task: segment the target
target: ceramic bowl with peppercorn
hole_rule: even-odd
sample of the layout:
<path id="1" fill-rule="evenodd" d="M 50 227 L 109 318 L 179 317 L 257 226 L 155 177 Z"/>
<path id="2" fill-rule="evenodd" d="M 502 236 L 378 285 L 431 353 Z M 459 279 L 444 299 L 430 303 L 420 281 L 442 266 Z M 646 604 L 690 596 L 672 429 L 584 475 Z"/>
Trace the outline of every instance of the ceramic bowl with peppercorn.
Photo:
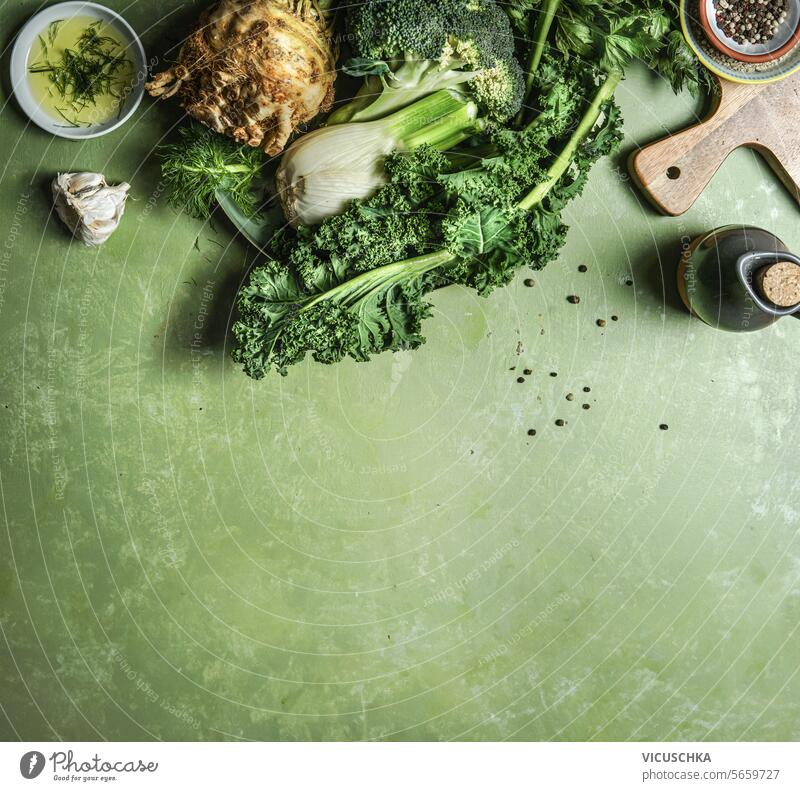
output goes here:
<path id="1" fill-rule="evenodd" d="M 749 63 L 762 63 L 776 60 L 787 54 L 800 40 L 800 3 L 795 0 L 707 0 L 699 3 L 699 20 L 707 36 L 723 53 L 734 59 Z"/>
<path id="2" fill-rule="evenodd" d="M 718 76 L 737 82 L 754 83 L 772 82 L 789 76 L 800 70 L 800 0 L 681 0 L 681 24 L 687 41 L 703 64 Z"/>

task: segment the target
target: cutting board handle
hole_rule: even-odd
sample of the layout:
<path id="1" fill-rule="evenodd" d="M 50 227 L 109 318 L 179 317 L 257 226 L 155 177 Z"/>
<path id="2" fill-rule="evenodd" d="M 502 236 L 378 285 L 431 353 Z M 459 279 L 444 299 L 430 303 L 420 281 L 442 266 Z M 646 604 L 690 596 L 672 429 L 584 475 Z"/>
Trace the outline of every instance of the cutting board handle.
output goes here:
<path id="1" fill-rule="evenodd" d="M 684 213 L 693 205 L 728 156 L 739 144 L 735 139 L 724 134 L 729 114 L 721 111 L 720 94 L 715 94 L 709 113 L 703 121 L 632 153 L 630 164 L 632 172 L 657 208 L 667 214 L 674 216 Z"/>
<path id="2" fill-rule="evenodd" d="M 800 200 L 800 143 L 795 132 L 795 119 L 800 119 L 800 94 L 797 76 L 775 84 L 742 84 L 721 80 L 717 81 L 718 88 L 708 115 L 701 122 L 634 152 L 629 161 L 631 171 L 655 206 L 666 214 L 675 216 L 684 213 L 693 205 L 730 153 L 738 147 L 747 146 L 759 151 L 793 195 Z"/>

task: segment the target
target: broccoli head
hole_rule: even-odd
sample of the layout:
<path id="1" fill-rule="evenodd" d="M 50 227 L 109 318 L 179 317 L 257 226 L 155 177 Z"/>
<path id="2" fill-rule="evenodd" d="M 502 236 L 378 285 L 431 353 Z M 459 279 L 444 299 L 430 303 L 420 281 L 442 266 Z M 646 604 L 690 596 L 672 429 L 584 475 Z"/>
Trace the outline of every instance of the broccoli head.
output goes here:
<path id="1" fill-rule="evenodd" d="M 514 115 L 520 108 L 524 93 L 524 74 L 515 56 L 513 31 L 507 16 L 494 0 L 367 0 L 351 7 L 348 18 L 354 54 L 362 64 L 367 61 L 382 61 L 388 65 L 391 76 L 382 78 L 386 89 L 404 91 L 413 98 L 441 89 L 465 86 L 490 117 L 502 121 Z M 372 112 L 384 107 L 379 102 Z M 392 109 L 396 109 L 396 99 L 392 98 Z M 367 113 L 361 120 L 374 116 Z"/>
<path id="2" fill-rule="evenodd" d="M 514 55 L 514 40 L 510 23 L 505 13 L 494 0 L 404 0 L 367 0 L 352 7 L 349 13 L 349 27 L 355 41 L 354 50 L 361 56 L 391 61 L 403 58 L 409 51 L 421 59 L 438 60 L 454 55 L 471 58 L 468 65 L 475 67 L 487 67 Z"/>

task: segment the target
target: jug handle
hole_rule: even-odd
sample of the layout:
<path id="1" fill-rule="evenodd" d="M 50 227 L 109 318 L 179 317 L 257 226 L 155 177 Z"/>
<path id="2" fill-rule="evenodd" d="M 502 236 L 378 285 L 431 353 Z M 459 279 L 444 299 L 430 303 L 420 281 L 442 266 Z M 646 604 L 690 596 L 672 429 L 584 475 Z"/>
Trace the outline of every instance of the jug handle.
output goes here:
<path id="1" fill-rule="evenodd" d="M 786 261 L 794 263 L 800 266 L 800 257 L 785 252 L 767 251 L 760 251 L 756 250 L 744 254 L 737 259 L 736 269 L 739 280 L 754 302 L 763 311 L 774 316 L 793 316 L 800 319 L 800 304 L 786 308 L 780 308 L 764 300 L 758 293 L 753 285 L 753 279 L 756 272 L 765 266 L 772 264 Z"/>

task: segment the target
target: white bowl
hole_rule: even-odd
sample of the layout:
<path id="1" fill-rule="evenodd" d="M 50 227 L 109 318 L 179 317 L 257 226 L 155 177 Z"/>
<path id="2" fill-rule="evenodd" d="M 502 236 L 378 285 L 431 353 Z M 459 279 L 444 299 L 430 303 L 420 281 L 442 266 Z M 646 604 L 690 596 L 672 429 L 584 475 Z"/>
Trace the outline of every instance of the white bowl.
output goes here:
<path id="1" fill-rule="evenodd" d="M 51 134 L 69 139 L 80 140 L 102 136 L 120 127 L 135 111 L 142 99 L 146 77 L 146 56 L 139 37 L 127 22 L 114 11 L 94 3 L 77 1 L 60 3 L 46 8 L 30 18 L 17 35 L 12 52 L 10 64 L 10 74 L 13 91 L 21 108 L 34 123 Z M 102 123 L 84 127 L 65 127 L 42 108 L 31 91 L 28 76 L 28 61 L 31 48 L 39 35 L 52 21 L 83 16 L 95 18 L 113 27 L 127 46 L 127 53 L 134 65 L 134 79 L 131 90 L 119 116 Z"/>

